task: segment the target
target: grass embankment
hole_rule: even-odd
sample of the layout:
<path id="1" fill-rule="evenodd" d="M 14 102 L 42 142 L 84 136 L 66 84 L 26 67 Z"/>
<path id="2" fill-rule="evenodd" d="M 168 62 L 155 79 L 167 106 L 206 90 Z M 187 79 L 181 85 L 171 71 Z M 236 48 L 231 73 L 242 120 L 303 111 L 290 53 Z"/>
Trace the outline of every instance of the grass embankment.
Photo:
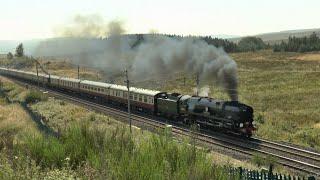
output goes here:
<path id="1" fill-rule="evenodd" d="M 12 147 L 12 143 L 18 139 L 22 136 L 27 132 L 31 132 L 35 134 L 38 133 L 36 126 L 36 124 L 32 121 L 32 117 L 24 110 L 20 103 L 29 93 L 22 88 L 21 88 L 6 80 L 1 77 L 0 86 L 0 148 L 3 148 L 4 146 L 8 146 Z"/>
<path id="2" fill-rule="evenodd" d="M 66 179 L 70 178 L 91 179 L 101 178 L 106 179 L 185 179 L 189 178 L 196 179 L 229 179 L 225 167 L 212 163 L 210 156 L 204 150 L 189 145 L 190 140 L 180 143 L 173 140 L 169 132 L 157 135 L 135 129 L 131 136 L 127 127 L 106 116 L 90 113 L 83 109 L 58 100 L 43 97 L 35 92 L 27 90 L 1 78 L 3 86 L 1 88 L 2 95 L 1 102 L 1 133 L 10 126 L 17 125 L 14 130 L 7 131 L 13 135 L 1 134 L 0 159 L 0 179 Z M 28 98 L 30 103 L 28 107 L 45 117 L 44 121 L 56 129 L 62 129 L 59 138 L 39 132 L 35 124 L 22 108 L 20 112 L 9 107 L 13 106 L 20 107 L 20 103 L 25 103 Z M 52 115 L 47 108 L 56 113 L 60 112 L 61 116 Z M 9 108 L 3 111 L 3 107 Z"/>

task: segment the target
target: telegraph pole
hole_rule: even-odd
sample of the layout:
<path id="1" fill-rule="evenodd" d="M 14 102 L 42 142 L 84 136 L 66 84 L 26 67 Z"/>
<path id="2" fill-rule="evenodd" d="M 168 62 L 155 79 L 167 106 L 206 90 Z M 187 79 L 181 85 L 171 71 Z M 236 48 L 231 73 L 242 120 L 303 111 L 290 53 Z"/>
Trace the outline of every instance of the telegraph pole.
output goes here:
<path id="1" fill-rule="evenodd" d="M 199 73 L 197 73 L 196 76 L 196 94 L 198 97 L 199 93 Z"/>
<path id="2" fill-rule="evenodd" d="M 37 84 L 39 90 L 40 88 L 39 81 L 38 68 L 38 63 L 36 61 L 36 66 L 37 80 Z"/>
<path id="3" fill-rule="evenodd" d="M 130 104 L 130 83 L 128 75 L 128 72 L 126 68 L 125 70 L 126 81 L 128 92 L 127 90 L 128 94 L 127 92 L 128 107 L 128 116 L 130 128 L 130 133 L 132 133 L 132 124 L 131 119 Z"/>
<path id="4" fill-rule="evenodd" d="M 80 81 L 80 66 L 78 64 L 78 78 Z"/>

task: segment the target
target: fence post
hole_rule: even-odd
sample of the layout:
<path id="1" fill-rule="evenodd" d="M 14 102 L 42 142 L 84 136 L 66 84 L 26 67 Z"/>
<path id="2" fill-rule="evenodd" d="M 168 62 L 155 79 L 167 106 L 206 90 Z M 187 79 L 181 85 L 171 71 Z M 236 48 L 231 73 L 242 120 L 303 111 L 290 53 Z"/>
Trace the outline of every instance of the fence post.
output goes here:
<path id="1" fill-rule="evenodd" d="M 242 167 L 237 168 L 239 169 L 239 174 L 241 180 L 242 178 L 242 174 L 243 172 Z"/>
<path id="2" fill-rule="evenodd" d="M 269 178 L 269 179 L 273 179 L 273 171 L 272 173 L 273 169 L 273 165 L 271 163 L 269 167 L 269 173 L 268 171 L 269 176 L 268 174 Z"/>

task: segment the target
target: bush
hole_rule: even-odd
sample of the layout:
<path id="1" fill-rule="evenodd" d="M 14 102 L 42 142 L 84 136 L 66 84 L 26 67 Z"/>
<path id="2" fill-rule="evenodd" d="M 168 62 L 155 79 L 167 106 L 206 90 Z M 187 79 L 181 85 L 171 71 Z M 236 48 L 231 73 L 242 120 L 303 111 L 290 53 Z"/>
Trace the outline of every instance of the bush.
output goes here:
<path id="1" fill-rule="evenodd" d="M 259 167 L 263 166 L 265 164 L 264 159 L 264 158 L 261 154 L 255 153 L 252 157 L 251 162 L 252 160 L 252 163 L 257 165 Z"/>
<path id="2" fill-rule="evenodd" d="M 21 43 L 16 47 L 16 51 L 15 55 L 16 57 L 20 57 L 24 56 L 24 51 L 23 44 Z"/>
<path id="3" fill-rule="evenodd" d="M 255 153 L 252 158 L 251 161 L 259 167 L 264 166 L 270 166 L 270 165 L 274 166 L 276 162 L 276 158 L 270 155 L 265 156 L 261 154 L 257 153 Z"/>
<path id="4" fill-rule="evenodd" d="M 7 55 L 7 59 L 11 60 L 12 58 L 13 60 L 13 55 L 10 51 Z"/>
<path id="5" fill-rule="evenodd" d="M 246 37 L 242 38 L 239 42 L 238 46 L 238 50 L 244 52 L 251 51 L 255 51 L 263 49 L 267 47 L 267 45 L 263 42 L 261 38 L 253 37 Z"/>
<path id="6" fill-rule="evenodd" d="M 27 104 L 32 103 L 38 102 L 40 101 L 44 101 L 48 99 L 48 97 L 46 95 L 39 91 L 30 91 L 30 93 L 29 91 L 25 97 L 25 101 Z"/>

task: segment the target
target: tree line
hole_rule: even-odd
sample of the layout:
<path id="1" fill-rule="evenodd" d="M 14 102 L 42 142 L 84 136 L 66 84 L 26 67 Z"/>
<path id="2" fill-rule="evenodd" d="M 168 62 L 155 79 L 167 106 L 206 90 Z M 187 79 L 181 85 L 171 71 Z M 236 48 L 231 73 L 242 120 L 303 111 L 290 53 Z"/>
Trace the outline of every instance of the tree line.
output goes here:
<path id="1" fill-rule="evenodd" d="M 24 55 L 24 48 L 22 43 L 21 43 L 16 47 L 15 54 L 14 55 L 10 52 L 7 53 L 7 59 L 13 59 L 14 56 L 18 57 L 23 57 Z"/>
<path id="2" fill-rule="evenodd" d="M 242 52 L 255 51 L 267 48 L 270 46 L 263 42 L 261 38 L 255 37 L 245 37 L 240 39 L 239 43 L 236 43 L 231 41 L 227 39 L 217 38 L 209 36 L 188 36 L 186 37 L 191 37 L 197 39 L 203 40 L 204 41 L 210 45 L 212 45 L 216 47 L 222 48 L 227 52 Z M 144 36 L 143 34 L 135 34 L 136 38 L 136 41 L 132 44 L 131 48 L 135 48 L 145 41 Z M 178 39 L 180 39 L 179 40 L 184 38 L 184 36 L 171 34 L 165 34 L 163 35 L 171 38 Z"/>
<path id="3" fill-rule="evenodd" d="M 298 37 L 293 36 L 292 38 L 291 35 L 288 39 L 288 43 L 283 41 L 279 44 L 274 45 L 273 50 L 275 52 L 279 52 L 283 51 L 288 52 L 302 52 L 319 51 L 320 49 L 320 40 L 316 33 L 314 31 L 310 36 Z"/>

